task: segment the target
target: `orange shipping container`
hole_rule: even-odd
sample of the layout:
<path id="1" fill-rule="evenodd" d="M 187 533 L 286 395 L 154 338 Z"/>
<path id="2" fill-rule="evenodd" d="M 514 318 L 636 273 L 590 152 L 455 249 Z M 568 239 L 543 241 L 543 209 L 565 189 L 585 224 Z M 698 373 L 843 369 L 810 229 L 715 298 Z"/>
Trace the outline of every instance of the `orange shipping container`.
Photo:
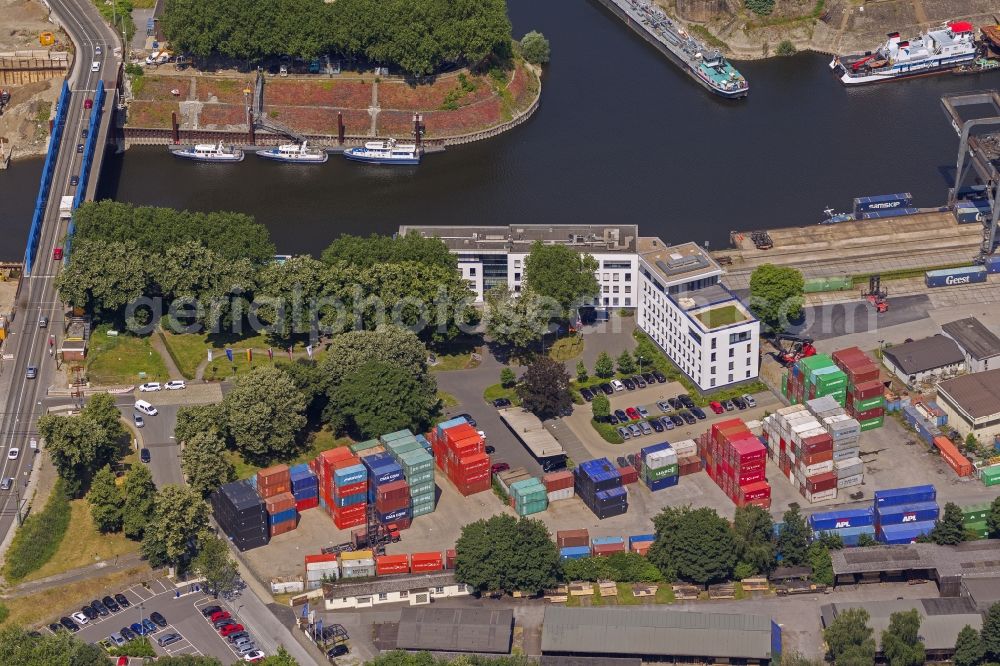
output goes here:
<path id="1" fill-rule="evenodd" d="M 268 513 L 272 515 L 291 509 L 295 507 L 295 497 L 289 492 L 284 492 L 265 499 L 266 509 Z"/>
<path id="2" fill-rule="evenodd" d="M 944 460 L 956 473 L 960 477 L 970 476 L 973 472 L 973 468 L 971 462 L 959 452 L 957 448 L 951 441 L 944 437 L 939 436 L 934 438 L 934 445 L 938 448 L 941 455 Z"/>

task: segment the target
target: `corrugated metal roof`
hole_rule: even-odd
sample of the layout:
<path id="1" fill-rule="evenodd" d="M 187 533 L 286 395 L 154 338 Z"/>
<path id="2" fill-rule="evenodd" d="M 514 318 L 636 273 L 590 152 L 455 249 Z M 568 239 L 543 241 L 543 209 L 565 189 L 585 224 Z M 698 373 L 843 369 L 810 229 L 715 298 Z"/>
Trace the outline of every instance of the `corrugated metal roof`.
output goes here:
<path id="1" fill-rule="evenodd" d="M 510 651 L 513 626 L 513 609 L 447 608 L 421 608 L 409 607 L 402 610 L 399 625 L 397 640 L 397 649 L 459 652 L 506 653 Z"/>
<path id="2" fill-rule="evenodd" d="M 993 576 L 979 577 L 971 577 L 967 576 L 962 579 L 963 594 L 967 594 L 974 602 L 979 611 L 984 612 L 988 610 L 992 605 L 1000 600 L 1000 577 Z"/>
<path id="3" fill-rule="evenodd" d="M 940 599 L 910 600 L 899 599 L 895 600 L 838 603 L 826 605 L 821 608 L 821 615 L 826 625 L 840 613 L 852 608 L 863 608 L 870 614 L 869 626 L 874 630 L 874 637 L 880 650 L 882 632 L 889 627 L 891 614 L 916 609 L 921 616 L 920 637 L 928 651 L 949 651 L 954 648 L 958 634 L 964 626 L 969 625 L 978 630 L 982 624 L 982 617 L 969 599 Z"/>
<path id="4" fill-rule="evenodd" d="M 680 611 L 613 608 L 601 609 L 586 609 L 546 607 L 543 621 L 542 653 L 555 653 L 662 656 L 699 656 L 725 658 L 767 659 L 771 657 L 771 619 L 764 616 L 743 614 L 703 613 Z"/>
<path id="5" fill-rule="evenodd" d="M 373 580 L 366 580 L 359 582 L 354 582 L 349 578 L 323 584 L 324 596 L 332 599 L 353 597 L 384 593 L 421 590 L 431 587 L 444 587 L 458 584 L 453 571 L 425 574 L 404 574 L 393 576 L 380 576 Z"/>
<path id="6" fill-rule="evenodd" d="M 545 428 L 542 421 L 535 415 L 517 406 L 505 409 L 498 410 L 498 414 L 508 427 L 524 444 L 537 459 L 566 454 L 558 440 Z"/>
<path id="7" fill-rule="evenodd" d="M 970 317 L 943 324 L 942 329 L 945 334 L 953 339 L 967 352 L 975 359 L 981 360 L 1000 355 L 1000 338 L 987 328 L 978 319 Z"/>
<path id="8" fill-rule="evenodd" d="M 1000 413 L 1000 369 L 996 369 L 965 375 L 939 383 L 938 391 L 945 394 L 946 399 L 964 411 L 973 418 L 983 418 Z"/>
<path id="9" fill-rule="evenodd" d="M 835 575 L 893 572 L 920 570 L 936 571 L 939 580 L 949 576 L 964 576 L 974 573 L 978 575 L 1000 573 L 1000 541 L 995 540 L 968 542 L 955 546 L 944 546 L 928 543 L 918 543 L 902 545 L 865 547 L 835 550 L 830 553 Z"/>
<path id="10" fill-rule="evenodd" d="M 897 345 L 884 349 L 883 356 L 888 358 L 891 362 L 905 374 L 915 374 L 949 366 L 964 363 L 965 357 L 954 340 L 942 335 L 936 335 L 927 338 Z"/>

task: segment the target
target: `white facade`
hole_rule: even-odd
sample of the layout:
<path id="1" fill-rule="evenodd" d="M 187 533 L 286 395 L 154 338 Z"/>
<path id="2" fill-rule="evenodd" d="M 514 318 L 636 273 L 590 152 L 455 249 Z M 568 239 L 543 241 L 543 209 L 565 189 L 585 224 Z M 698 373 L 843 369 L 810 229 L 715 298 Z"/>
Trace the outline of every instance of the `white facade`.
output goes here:
<path id="1" fill-rule="evenodd" d="M 332 597 L 329 592 L 324 595 L 325 610 L 337 610 L 355 608 L 370 608 L 376 605 L 395 603 L 407 603 L 411 605 L 421 605 L 428 604 L 435 599 L 468 596 L 471 590 L 465 584 L 454 582 L 443 584 L 439 586 L 420 586 L 420 581 L 415 579 L 413 589 L 379 589 L 373 580 L 372 590 L 361 592 L 353 590 L 346 597 Z"/>

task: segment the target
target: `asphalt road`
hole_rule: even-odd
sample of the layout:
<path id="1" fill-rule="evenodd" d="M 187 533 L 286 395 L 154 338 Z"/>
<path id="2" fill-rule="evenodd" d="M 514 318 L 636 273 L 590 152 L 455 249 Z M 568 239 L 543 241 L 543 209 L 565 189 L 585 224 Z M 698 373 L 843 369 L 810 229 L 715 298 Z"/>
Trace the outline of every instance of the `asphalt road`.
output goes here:
<path id="1" fill-rule="evenodd" d="M 60 266 L 52 257 L 52 248 L 60 245 L 66 226 L 58 219 L 61 196 L 75 193 L 69 184 L 71 176 L 79 174 L 82 155 L 76 152 L 82 130 L 87 126 L 90 110 L 84 110 L 84 99 L 93 97 L 98 82 L 103 78 L 113 85 L 120 57 L 114 55 L 118 40 L 89 0 L 47 0 L 52 10 L 71 37 L 76 48 L 76 56 L 70 80 L 71 95 L 60 153 L 57 161 L 32 275 L 22 282 L 16 305 L 16 314 L 5 349 L 5 358 L 0 363 L 0 395 L 4 396 L 3 411 L 0 417 L 0 445 L 3 454 L 0 478 L 15 477 L 20 488 L 25 483 L 32 456 L 26 454 L 30 438 L 35 435 L 35 421 L 42 412 L 41 400 L 57 371 L 46 348 L 49 334 L 60 335 L 63 324 L 63 312 L 54 288 L 54 280 Z M 6 534 L 14 523 L 19 493 L 12 491 L 0 492 L 0 535 Z M 38 368 L 38 378 L 27 380 L 25 371 L 30 365 Z M 40 315 L 50 318 L 47 330 L 37 327 Z M 7 451 L 18 447 L 23 453 L 16 459 L 9 459 Z M 99 72 L 90 72 L 93 60 L 102 63 Z M 99 57 L 94 51 L 100 45 L 103 52 Z"/>

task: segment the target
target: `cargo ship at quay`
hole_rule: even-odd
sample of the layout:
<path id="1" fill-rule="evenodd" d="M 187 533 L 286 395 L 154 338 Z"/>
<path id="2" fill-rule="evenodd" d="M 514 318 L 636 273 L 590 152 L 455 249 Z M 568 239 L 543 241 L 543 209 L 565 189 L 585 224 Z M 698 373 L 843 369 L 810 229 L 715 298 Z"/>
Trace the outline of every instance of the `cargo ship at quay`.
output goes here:
<path id="1" fill-rule="evenodd" d="M 699 83 L 713 93 L 722 97 L 734 99 L 746 97 L 749 91 L 748 81 L 723 55 L 718 49 L 711 48 L 696 39 L 658 7 L 648 0 L 598 0 L 601 4 L 625 21 L 628 26 L 657 48 Z"/>

